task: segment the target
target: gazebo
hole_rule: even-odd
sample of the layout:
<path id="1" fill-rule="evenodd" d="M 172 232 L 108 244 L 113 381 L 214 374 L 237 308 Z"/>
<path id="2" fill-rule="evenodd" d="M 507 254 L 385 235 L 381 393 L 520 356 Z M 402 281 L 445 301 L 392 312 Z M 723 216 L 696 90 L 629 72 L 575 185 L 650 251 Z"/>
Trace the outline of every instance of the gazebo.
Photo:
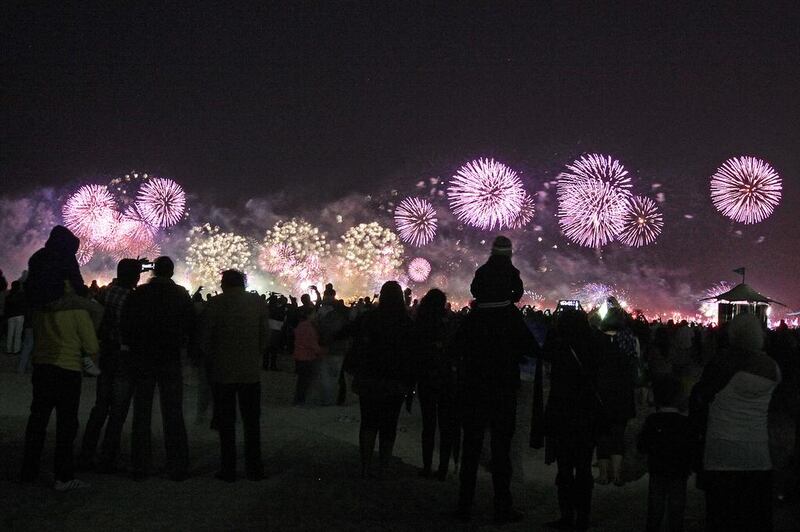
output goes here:
<path id="1" fill-rule="evenodd" d="M 729 321 L 739 314 L 744 314 L 748 313 L 756 315 L 762 322 L 766 323 L 770 306 L 773 303 L 785 306 L 784 304 L 767 297 L 757 291 L 745 283 L 740 283 L 728 291 L 706 299 L 707 300 L 714 300 L 718 302 L 718 320 L 719 324 Z"/>

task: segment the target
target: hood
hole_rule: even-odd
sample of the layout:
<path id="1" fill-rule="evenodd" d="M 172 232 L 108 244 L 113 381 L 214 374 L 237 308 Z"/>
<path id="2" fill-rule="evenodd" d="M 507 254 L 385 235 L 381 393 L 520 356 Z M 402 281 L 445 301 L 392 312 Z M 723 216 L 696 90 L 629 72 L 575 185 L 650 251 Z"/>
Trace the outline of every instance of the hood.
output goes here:
<path id="1" fill-rule="evenodd" d="M 54 251 L 61 254 L 74 256 L 77 252 L 80 244 L 80 241 L 70 230 L 63 226 L 57 224 L 51 231 L 49 238 L 45 244 L 45 248 L 49 250 Z"/>

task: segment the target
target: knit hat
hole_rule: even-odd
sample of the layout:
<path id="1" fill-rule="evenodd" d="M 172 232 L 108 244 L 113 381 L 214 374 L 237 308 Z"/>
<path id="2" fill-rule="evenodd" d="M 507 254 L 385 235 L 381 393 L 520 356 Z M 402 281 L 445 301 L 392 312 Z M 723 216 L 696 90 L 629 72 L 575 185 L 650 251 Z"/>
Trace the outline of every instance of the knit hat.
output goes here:
<path id="1" fill-rule="evenodd" d="M 491 255 L 510 256 L 512 255 L 512 244 L 509 238 L 503 236 L 499 236 L 495 238 L 492 246 Z"/>
<path id="2" fill-rule="evenodd" d="M 762 323 L 754 314 L 740 314 L 728 323 L 728 331 L 729 343 L 731 347 L 749 353 L 757 353 L 762 351 L 764 343 L 764 332 Z"/>

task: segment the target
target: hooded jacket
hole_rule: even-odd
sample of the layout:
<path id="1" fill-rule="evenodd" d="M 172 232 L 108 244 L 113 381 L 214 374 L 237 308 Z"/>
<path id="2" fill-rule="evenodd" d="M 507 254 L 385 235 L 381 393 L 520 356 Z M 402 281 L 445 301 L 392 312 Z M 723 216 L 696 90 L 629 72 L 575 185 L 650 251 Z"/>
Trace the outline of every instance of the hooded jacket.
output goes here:
<path id="1" fill-rule="evenodd" d="M 485 264 L 479 267 L 471 284 L 471 292 L 479 304 L 484 303 L 498 303 L 507 301 L 511 303 L 519 302 L 523 294 L 523 287 L 519 270 L 514 267 L 509 256 L 492 255 Z"/>
<path id="2" fill-rule="evenodd" d="M 76 257 L 80 241 L 70 230 L 65 227 L 58 225 L 52 229 L 50 235 L 43 248 L 34 253 L 29 260 L 28 267 L 28 276 L 24 287 L 28 302 L 32 309 L 40 309 L 64 295 L 64 281 L 68 281 L 75 293 L 80 293 L 84 283 Z"/>

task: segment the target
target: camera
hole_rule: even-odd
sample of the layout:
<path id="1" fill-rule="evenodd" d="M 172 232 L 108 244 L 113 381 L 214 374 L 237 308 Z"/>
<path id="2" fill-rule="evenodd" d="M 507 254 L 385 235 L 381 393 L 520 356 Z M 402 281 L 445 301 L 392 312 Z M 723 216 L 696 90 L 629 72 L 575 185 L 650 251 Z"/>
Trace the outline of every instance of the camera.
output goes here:
<path id="1" fill-rule="evenodd" d="M 142 272 L 152 271 L 154 268 L 154 263 L 150 261 L 147 259 L 140 259 L 141 269 Z"/>

